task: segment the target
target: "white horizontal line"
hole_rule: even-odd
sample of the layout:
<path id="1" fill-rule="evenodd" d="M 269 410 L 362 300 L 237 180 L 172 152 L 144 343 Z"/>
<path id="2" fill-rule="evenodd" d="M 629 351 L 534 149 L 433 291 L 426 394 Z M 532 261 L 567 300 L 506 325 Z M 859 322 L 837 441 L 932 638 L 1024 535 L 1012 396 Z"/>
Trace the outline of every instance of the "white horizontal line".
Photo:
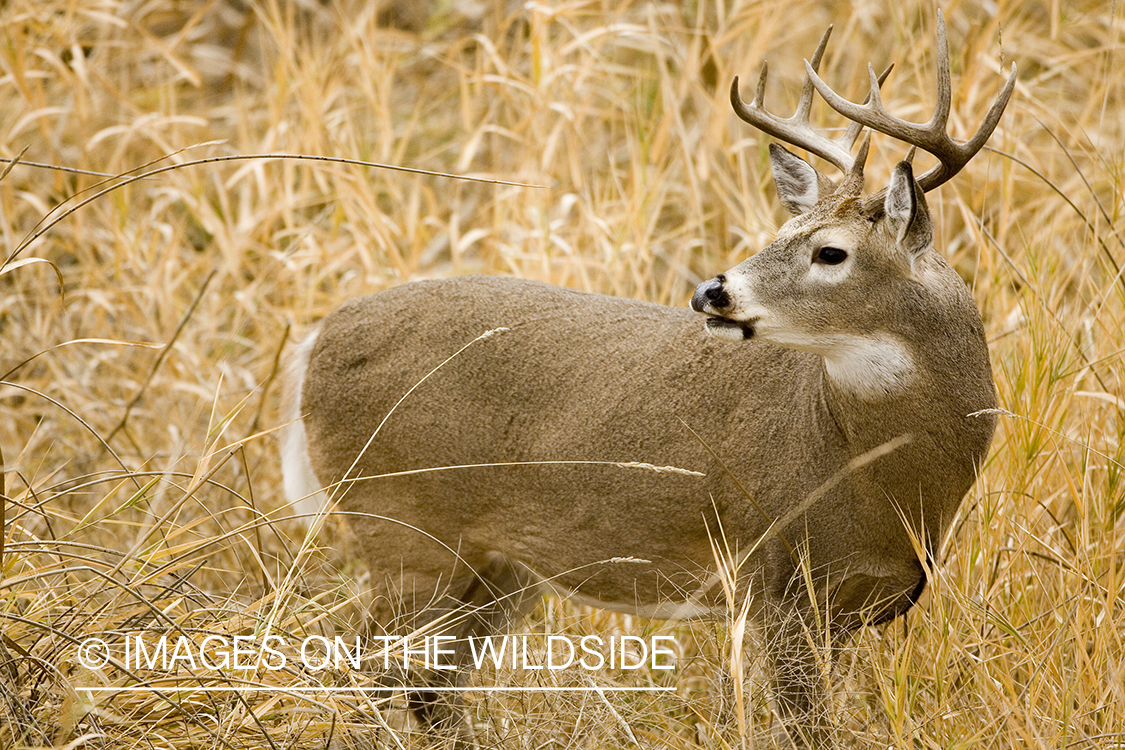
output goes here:
<path id="1" fill-rule="evenodd" d="M 184 686 L 177 685 L 165 687 L 135 686 L 115 687 L 75 687 L 75 691 L 85 691 L 97 693 L 160 692 L 258 692 L 265 691 L 287 693 L 333 693 L 340 692 L 357 693 L 415 691 L 438 692 L 665 692 L 676 691 L 673 687 L 577 687 L 556 686 L 534 687 L 433 687 L 429 686 L 391 687 L 296 687 L 274 686 Z"/>

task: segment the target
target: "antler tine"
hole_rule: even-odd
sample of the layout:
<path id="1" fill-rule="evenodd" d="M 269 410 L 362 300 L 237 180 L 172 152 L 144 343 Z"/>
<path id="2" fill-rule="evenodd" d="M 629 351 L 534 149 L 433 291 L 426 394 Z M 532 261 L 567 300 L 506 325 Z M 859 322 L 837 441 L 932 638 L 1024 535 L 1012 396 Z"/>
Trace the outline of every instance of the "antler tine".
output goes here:
<path id="1" fill-rule="evenodd" d="M 801 148 L 824 159 L 846 173 L 850 171 L 854 163 L 850 148 L 858 134 L 845 133 L 844 138 L 833 140 L 815 131 L 808 122 L 814 83 L 811 79 L 806 78 L 796 112 L 790 118 L 781 118 L 764 110 L 764 94 L 769 65 L 763 63 L 755 96 L 749 106 L 742 100 L 739 91 L 739 78 L 735 75 L 731 88 L 731 104 L 738 117 L 765 133 L 791 145 Z M 829 26 L 818 45 L 811 64 L 806 61 L 806 66 L 815 71 L 822 58 L 833 27 Z"/>
<path id="2" fill-rule="evenodd" d="M 926 124 L 915 124 L 890 115 L 880 101 L 878 79 L 870 66 L 871 89 L 865 104 L 856 104 L 838 95 L 819 77 L 814 69 L 806 63 L 806 72 L 815 89 L 834 110 L 853 122 L 925 150 L 939 160 L 939 164 L 918 178 L 918 183 L 924 192 L 929 192 L 957 174 L 983 146 L 995 128 L 1014 89 L 1016 71 L 1015 64 L 1004 88 L 998 96 L 975 135 L 966 142 L 959 142 L 949 136 L 947 130 L 950 109 L 951 91 L 948 45 L 943 14 L 938 10 L 937 102 L 933 116 Z"/>
<path id="3" fill-rule="evenodd" d="M 996 127 L 1015 88 L 1017 69 L 1016 65 L 1013 61 L 1009 75 L 1004 87 L 998 95 L 975 135 L 965 143 L 965 148 L 973 154 L 981 150 Z"/>
<path id="4" fill-rule="evenodd" d="M 811 81 L 806 76 L 794 117 L 808 123 L 814 90 Z M 818 71 L 834 26 L 830 24 L 822 36 L 812 57 L 811 65 L 814 71 Z"/>
<path id="5" fill-rule="evenodd" d="M 850 121 L 844 135 L 840 140 L 850 152 L 863 129 L 863 124 L 855 121 Z M 878 77 L 878 85 L 880 88 L 892 71 L 895 63 L 891 63 Z M 871 95 L 869 92 L 863 103 L 867 103 L 870 99 Z M 879 96 L 879 89 L 876 87 L 876 96 Z"/>
<path id="6" fill-rule="evenodd" d="M 937 12 L 937 101 L 934 113 L 930 120 L 931 124 L 940 122 L 944 132 L 951 106 L 951 79 L 948 44 L 943 12 L 938 7 Z"/>

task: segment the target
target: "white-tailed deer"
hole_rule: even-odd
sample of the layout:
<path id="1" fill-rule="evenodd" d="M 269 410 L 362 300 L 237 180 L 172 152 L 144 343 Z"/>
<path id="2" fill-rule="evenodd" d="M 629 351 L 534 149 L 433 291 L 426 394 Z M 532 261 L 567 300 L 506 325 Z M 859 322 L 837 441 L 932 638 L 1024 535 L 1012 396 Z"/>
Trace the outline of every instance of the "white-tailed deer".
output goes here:
<path id="1" fill-rule="evenodd" d="M 793 215 L 769 247 L 697 288 L 689 310 L 580 292 L 519 279 L 472 277 L 409 284 L 346 303 L 300 345 L 294 364 L 284 465 L 287 494 L 297 503 L 328 494 L 347 513 L 382 596 L 374 617 L 386 627 L 412 628 L 441 619 L 439 628 L 463 639 L 497 632 L 546 590 L 615 610 L 659 618 L 708 615 L 726 610 L 723 592 L 714 582 L 716 539 L 734 554 L 740 591 L 749 594 L 766 638 L 780 723 L 796 744 L 833 745 L 815 642 L 905 613 L 924 590 L 927 567 L 986 456 L 994 430 L 996 397 L 980 315 L 964 283 L 933 247 L 933 228 L 923 195 L 959 172 L 991 135 L 1013 90 L 1015 69 L 974 137 L 963 144 L 946 135 L 950 95 L 947 39 L 938 13 L 937 110 L 926 126 L 904 122 L 884 110 L 874 72 L 868 102 L 857 106 L 839 97 L 815 74 L 829 36 L 826 32 L 811 62 L 796 115 L 781 120 L 762 109 L 765 67 L 751 105 L 739 99 L 736 77 L 730 94 L 738 116 L 772 136 L 824 158 L 846 174 L 839 188 L 799 157 L 771 143 L 772 166 L 781 201 Z M 867 140 L 851 155 L 863 126 L 891 136 L 937 156 L 939 165 L 916 180 L 909 161 L 898 164 L 884 192 L 862 196 Z M 421 720 L 455 735 L 462 731 L 457 699 L 434 691 L 458 678 L 433 672 L 412 685 L 411 704 Z M 813 89 L 854 124 L 835 141 L 813 131 L 808 120 Z M 486 331 L 508 329 L 466 348 L 427 378 L 437 365 Z M 464 665 L 468 650 L 462 639 L 456 658 Z"/>

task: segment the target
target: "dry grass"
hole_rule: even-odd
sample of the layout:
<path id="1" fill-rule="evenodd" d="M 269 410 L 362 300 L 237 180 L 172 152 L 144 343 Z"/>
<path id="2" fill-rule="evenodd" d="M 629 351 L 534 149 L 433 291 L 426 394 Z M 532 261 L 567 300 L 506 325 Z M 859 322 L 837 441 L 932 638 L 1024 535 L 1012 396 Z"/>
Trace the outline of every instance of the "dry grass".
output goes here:
<path id="1" fill-rule="evenodd" d="M 514 275 L 683 306 L 694 284 L 763 246 L 782 218 L 765 165 L 765 141 L 731 116 L 725 88 L 735 73 L 752 82 L 763 57 L 771 59 L 771 99 L 781 111 L 794 103 L 801 67 L 827 22 L 837 24 L 824 75 L 854 97 L 863 92 L 866 64 L 898 63 L 885 95 L 897 113 L 921 120 L 932 104 L 932 2 L 603 2 L 382 3 L 365 0 L 10 0 L 0 3 L 0 155 L 108 174 L 207 156 L 275 152 L 340 156 L 549 186 L 511 187 L 335 164 L 260 159 L 178 169 L 122 187 L 63 217 L 28 245 L 34 228 L 90 194 L 103 178 L 18 165 L 0 181 L 0 230 L 9 262 L 0 271 L 0 436 L 7 497 L 0 589 L 0 747 L 322 747 L 328 742 L 403 747 L 417 740 L 386 725 L 371 701 L 344 693 L 291 697 L 281 687 L 364 684 L 360 673 L 245 670 L 225 677 L 279 688 L 248 694 L 191 693 L 191 674 L 151 680 L 160 693 L 92 696 L 76 687 L 134 682 L 118 670 L 83 670 L 76 642 L 94 634 L 116 643 L 126 633 L 343 633 L 356 622 L 358 579 L 328 534 L 320 549 L 283 515 L 275 437 L 276 361 L 287 338 L 349 297 L 416 278 L 478 272 Z M 1003 82 L 999 70 L 1017 61 L 1021 84 L 987 152 L 930 199 L 949 258 L 972 285 L 988 329 L 1004 418 L 988 465 L 965 505 L 930 593 L 901 625 L 866 631 L 839 657 L 840 723 L 859 747 L 1125 747 L 1125 494 L 1122 479 L 1125 223 L 1125 79 L 1120 72 L 1125 11 L 1116 2 L 946 2 L 955 79 L 954 130 L 964 137 Z M 746 734 L 723 685 L 729 631 L 716 623 L 672 628 L 552 603 L 528 626 L 538 632 L 675 632 L 684 655 L 674 675 L 597 673 L 594 685 L 671 685 L 674 694 L 484 693 L 470 698 L 484 741 L 511 748 L 632 746 L 677 748 L 764 745 L 762 690 L 750 685 Z M 871 181 L 883 181 L 902 149 L 877 138 Z M 528 684 L 526 675 L 484 673 L 479 684 Z"/>

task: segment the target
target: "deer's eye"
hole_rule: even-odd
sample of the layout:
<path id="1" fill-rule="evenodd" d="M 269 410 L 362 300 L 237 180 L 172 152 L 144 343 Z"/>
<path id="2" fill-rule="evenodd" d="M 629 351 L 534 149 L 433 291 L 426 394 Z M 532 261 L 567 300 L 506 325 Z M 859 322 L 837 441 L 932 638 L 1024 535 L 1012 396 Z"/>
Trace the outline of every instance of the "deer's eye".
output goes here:
<path id="1" fill-rule="evenodd" d="M 841 263 L 847 258 L 848 254 L 846 251 L 835 247 L 827 246 L 819 249 L 812 260 L 817 263 L 821 263 L 829 265 L 836 265 Z"/>

